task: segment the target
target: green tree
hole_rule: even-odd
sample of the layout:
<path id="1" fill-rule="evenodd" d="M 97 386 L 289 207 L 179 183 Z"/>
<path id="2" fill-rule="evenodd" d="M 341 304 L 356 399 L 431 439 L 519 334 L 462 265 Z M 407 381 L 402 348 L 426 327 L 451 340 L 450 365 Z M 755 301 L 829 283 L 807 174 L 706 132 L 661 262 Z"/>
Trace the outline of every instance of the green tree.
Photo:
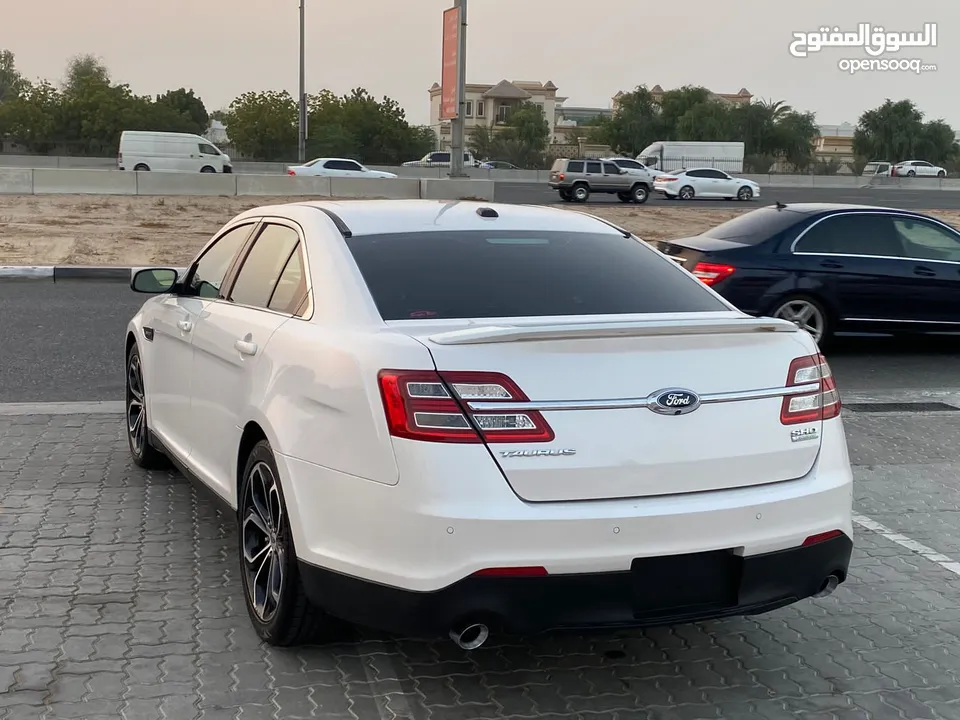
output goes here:
<path id="1" fill-rule="evenodd" d="M 643 85 L 635 90 L 620 97 L 618 108 L 612 118 L 605 118 L 600 121 L 596 133 L 596 139 L 600 142 L 608 145 L 617 152 L 633 156 L 651 143 L 662 138 L 663 126 L 659 110 L 648 89 Z"/>
<path id="2" fill-rule="evenodd" d="M 231 103 L 225 121 L 231 141 L 243 155 L 260 160 L 279 160 L 291 157 L 297 146 L 297 132 L 298 104 L 287 91 L 246 92 Z"/>
<path id="3" fill-rule="evenodd" d="M 775 130 L 773 144 L 777 151 L 785 160 L 801 170 L 806 169 L 814 160 L 814 140 L 820 133 L 814 113 L 805 113 L 789 110 L 776 116 L 774 124 Z"/>
<path id="4" fill-rule="evenodd" d="M 550 125 L 542 108 L 532 103 L 525 103 L 509 116 L 506 129 L 501 132 L 505 135 L 504 140 L 516 140 L 524 146 L 532 153 L 541 153 L 545 150 L 550 138 Z"/>
<path id="5" fill-rule="evenodd" d="M 43 154 L 53 150 L 60 131 L 59 122 L 60 97 L 57 88 L 45 81 L 28 87 L 17 97 L 9 98 L 0 104 L 0 138 L 6 137 L 31 152 Z"/>
<path id="6" fill-rule="evenodd" d="M 917 157 L 924 127 L 923 113 L 909 100 L 902 100 L 897 102 L 887 99 L 881 106 L 865 112 L 860 116 L 853 138 L 853 149 L 855 154 L 875 160 L 886 160 L 896 162 Z M 937 162 L 940 158 L 929 157 L 929 162 Z"/>
<path id="7" fill-rule="evenodd" d="M 712 100 L 693 105 L 686 110 L 676 123 L 675 134 L 675 139 L 683 141 L 700 142 L 714 142 L 735 141 L 739 139 L 739 129 L 730 105 L 726 103 Z"/>
<path id="8" fill-rule="evenodd" d="M 679 132 L 679 122 L 686 114 L 695 108 L 706 105 L 713 104 L 710 91 L 703 87 L 687 85 L 664 93 L 660 100 L 660 119 L 664 136 L 657 139 L 666 140 L 677 140 L 681 139 Z"/>
<path id="9" fill-rule="evenodd" d="M 210 117 L 202 100 L 195 95 L 194 91 L 181 88 L 176 90 L 169 91 L 162 95 L 157 96 L 155 102 L 157 109 L 161 111 L 168 108 L 183 119 L 183 125 L 188 128 L 183 131 L 198 134 L 204 133 L 209 127 Z"/>
<path id="10" fill-rule="evenodd" d="M 63 92 L 65 97 L 72 97 L 83 93 L 94 87 L 103 88 L 111 87 L 111 77 L 108 69 L 102 60 L 91 54 L 84 54 L 73 57 L 69 62 L 63 83 Z"/>
<path id="11" fill-rule="evenodd" d="M 0 102 L 15 99 L 28 89 L 29 84 L 23 77 L 16 67 L 15 58 L 14 54 L 8 50 L 0 50 Z"/>

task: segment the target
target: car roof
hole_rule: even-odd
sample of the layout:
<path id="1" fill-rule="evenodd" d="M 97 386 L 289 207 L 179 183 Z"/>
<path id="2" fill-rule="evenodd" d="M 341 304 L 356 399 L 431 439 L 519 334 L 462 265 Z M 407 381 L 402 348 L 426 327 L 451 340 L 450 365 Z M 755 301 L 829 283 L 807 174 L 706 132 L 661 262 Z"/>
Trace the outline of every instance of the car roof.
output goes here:
<path id="1" fill-rule="evenodd" d="M 921 216 L 924 214 L 912 211 L 889 207 L 857 204 L 841 203 L 791 203 L 782 203 L 784 209 L 799 213 L 808 214 L 816 214 L 830 212 L 880 211 L 887 212 L 893 212 Z M 763 207 L 772 209 L 776 207 L 775 205 Z"/>
<path id="2" fill-rule="evenodd" d="M 490 229 L 516 231 L 576 232 L 622 234 L 620 230 L 602 219 L 577 211 L 533 205 L 521 205 L 474 201 L 416 200 L 345 200 L 341 201 L 311 201 L 258 207 L 245 211 L 237 219 L 272 214 L 284 215 L 296 208 L 310 207 L 336 216 L 353 236 L 457 230 L 465 231 Z M 483 218 L 477 212 L 481 207 L 496 210 L 498 218 Z"/>

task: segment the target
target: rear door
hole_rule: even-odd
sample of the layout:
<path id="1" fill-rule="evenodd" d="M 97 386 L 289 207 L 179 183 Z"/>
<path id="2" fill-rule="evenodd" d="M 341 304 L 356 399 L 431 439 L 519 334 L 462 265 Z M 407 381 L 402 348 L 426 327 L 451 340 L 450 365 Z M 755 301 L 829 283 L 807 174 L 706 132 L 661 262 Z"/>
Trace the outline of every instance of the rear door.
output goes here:
<path id="1" fill-rule="evenodd" d="M 605 189 L 602 165 L 601 161 L 587 161 L 585 164 L 585 178 L 592 189 Z"/>
<path id="2" fill-rule="evenodd" d="M 819 450 L 820 419 L 790 426 L 781 423 L 782 391 L 792 361 L 809 351 L 794 332 L 698 332 L 690 334 L 628 333 L 600 329 L 581 338 L 569 325 L 580 322 L 594 329 L 617 320 L 653 323 L 733 318 L 736 323 L 751 322 L 680 268 L 636 239 L 613 232 L 581 233 L 546 231 L 511 232 L 493 230 L 354 237 L 346 240 L 384 320 L 428 346 L 440 372 L 493 372 L 507 376 L 534 405 L 553 431 L 548 442 L 496 442 L 494 430 L 487 433 L 489 451 L 515 492 L 527 501 L 560 501 L 666 495 L 771 483 L 801 477 L 811 470 Z M 444 332 L 468 327 L 530 325 L 546 328 L 537 338 L 458 344 L 442 337 Z M 662 398 L 667 412 L 672 412 L 670 396 L 724 399 L 667 416 L 651 410 L 649 398 Z"/>
<path id="3" fill-rule="evenodd" d="M 882 212 L 853 212 L 833 215 L 814 223 L 794 241 L 793 250 L 807 282 L 826 295 L 841 319 L 857 322 L 881 323 L 890 320 L 897 322 L 921 320 L 927 311 L 929 279 L 914 270 L 915 264 L 904 257 L 903 242 L 895 230 L 890 214 Z"/>
<path id="4" fill-rule="evenodd" d="M 951 331 L 960 326 L 960 234 L 955 229 L 934 221 L 906 215 L 894 215 L 891 220 L 904 245 L 904 254 L 910 266 L 909 271 L 918 279 L 914 281 L 925 296 L 918 316 L 925 321 L 948 326 L 944 328 Z"/>

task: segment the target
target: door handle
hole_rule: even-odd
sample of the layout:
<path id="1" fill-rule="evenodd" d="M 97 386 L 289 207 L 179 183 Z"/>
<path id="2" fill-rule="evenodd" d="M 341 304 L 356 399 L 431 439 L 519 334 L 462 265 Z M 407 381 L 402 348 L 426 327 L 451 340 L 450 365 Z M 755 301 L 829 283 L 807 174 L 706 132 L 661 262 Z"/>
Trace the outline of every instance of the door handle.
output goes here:
<path id="1" fill-rule="evenodd" d="M 193 322 L 186 320 L 178 321 L 177 325 L 180 330 L 185 333 L 191 332 L 193 328 Z"/>
<path id="2" fill-rule="evenodd" d="M 821 267 L 828 268 L 839 269 L 843 267 L 843 265 L 834 261 L 825 260 L 820 263 Z"/>
<path id="3" fill-rule="evenodd" d="M 915 275 L 926 277 L 932 277 L 936 275 L 935 271 L 933 271 L 925 267 L 921 266 L 916 266 L 913 271 Z"/>
<path id="4" fill-rule="evenodd" d="M 257 344 L 249 341 L 241 340 L 237 340 L 234 346 L 237 351 L 244 355 L 252 356 L 256 354 L 258 348 Z"/>

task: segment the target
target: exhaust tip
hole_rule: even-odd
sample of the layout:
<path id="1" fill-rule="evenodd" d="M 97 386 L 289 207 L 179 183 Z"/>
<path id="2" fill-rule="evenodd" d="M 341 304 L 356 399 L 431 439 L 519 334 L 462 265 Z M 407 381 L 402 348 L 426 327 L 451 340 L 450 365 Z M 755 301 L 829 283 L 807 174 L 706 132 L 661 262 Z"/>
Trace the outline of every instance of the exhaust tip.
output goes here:
<path id="1" fill-rule="evenodd" d="M 839 576 L 831 574 L 826 579 L 819 592 L 814 595 L 815 598 L 821 598 L 829 596 L 836 590 L 840 583 Z"/>
<path id="2" fill-rule="evenodd" d="M 483 624 L 470 624 L 460 630 L 450 630 L 450 636 L 457 646 L 465 650 L 472 650 L 477 649 L 483 645 L 489 637 L 489 630 L 487 626 Z"/>

